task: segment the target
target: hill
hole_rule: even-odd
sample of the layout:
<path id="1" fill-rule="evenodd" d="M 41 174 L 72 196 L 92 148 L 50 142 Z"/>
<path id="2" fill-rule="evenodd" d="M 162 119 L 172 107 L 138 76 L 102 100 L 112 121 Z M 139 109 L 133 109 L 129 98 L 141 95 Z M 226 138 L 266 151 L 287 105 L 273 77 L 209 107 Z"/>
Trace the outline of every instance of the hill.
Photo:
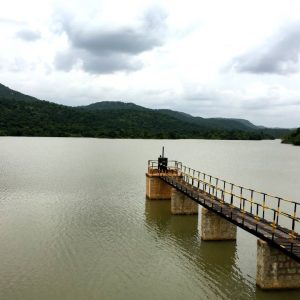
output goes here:
<path id="1" fill-rule="evenodd" d="M 13 90 L 0 83 L 0 99 L 2 98 L 14 100 L 19 101 L 24 101 L 28 102 L 39 101 L 38 99 L 21 93 Z"/>
<path id="2" fill-rule="evenodd" d="M 126 103 L 117 101 L 113 102 L 104 101 L 95 103 L 85 106 L 78 107 L 78 108 L 92 111 L 95 110 L 114 110 L 123 109 L 127 110 L 131 109 L 134 110 L 151 111 L 155 111 L 160 113 L 171 117 L 184 122 L 196 125 L 197 127 L 201 127 L 203 130 L 210 131 L 214 130 L 219 131 L 231 131 L 254 132 L 258 132 L 270 137 L 271 136 L 274 138 L 280 138 L 291 131 L 289 129 L 271 128 L 267 128 L 263 126 L 257 126 L 247 120 L 243 119 L 219 118 L 209 118 L 195 117 L 186 113 L 175 111 L 168 109 L 158 109 L 154 110 L 147 108 L 131 103 Z"/>
<path id="3" fill-rule="evenodd" d="M 155 110 L 139 106 L 133 103 L 115 102 L 110 102 L 106 101 L 78 107 L 71 107 L 40 100 L 20 93 L 1 85 L 0 104 L 0 135 L 21 136 L 71 136 L 94 137 L 121 138 L 195 138 L 218 139 L 270 139 L 276 136 L 253 125 L 249 125 L 247 120 L 242 121 L 233 119 L 206 119 L 199 117 L 194 117 L 185 113 L 168 110 Z"/>
<path id="4" fill-rule="evenodd" d="M 100 110 L 116 110 L 114 109 L 123 110 L 129 110 L 127 109 L 134 110 L 144 111 L 148 109 L 141 106 L 139 106 L 133 103 L 127 103 L 119 101 L 113 101 L 115 102 L 109 101 L 101 101 L 103 102 L 98 102 L 85 106 L 81 106 L 77 107 L 80 109 L 84 109 L 89 111 Z"/>
<path id="5" fill-rule="evenodd" d="M 156 111 L 160 113 L 177 119 L 186 122 L 198 125 L 202 127 L 207 129 L 234 130 L 249 131 L 254 130 L 258 130 L 262 129 L 261 126 L 257 126 L 251 123 L 250 121 L 242 119 L 214 118 L 209 118 L 195 117 L 186 113 L 175 111 L 168 109 L 157 109 L 153 111 Z M 107 101 L 103 101 L 84 106 L 77 107 L 81 109 L 85 109 L 90 111 L 97 110 L 121 110 L 125 109 L 126 110 L 130 109 L 133 110 L 148 111 L 152 111 L 154 110 L 137 105 L 133 103 L 126 103 L 118 101 L 112 102 Z"/>

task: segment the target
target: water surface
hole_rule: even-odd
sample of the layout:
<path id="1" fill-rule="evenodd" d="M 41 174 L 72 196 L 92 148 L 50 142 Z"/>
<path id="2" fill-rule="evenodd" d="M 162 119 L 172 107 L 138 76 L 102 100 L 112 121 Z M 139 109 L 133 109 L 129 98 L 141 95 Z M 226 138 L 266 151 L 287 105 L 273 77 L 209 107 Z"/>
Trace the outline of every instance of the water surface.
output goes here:
<path id="1" fill-rule="evenodd" d="M 256 261 L 256 238 L 238 228 L 237 242 L 202 242 L 199 235 L 199 221 L 197 216 L 171 216 L 169 201 L 146 201 L 145 196 L 145 175 L 148 159 L 156 158 L 164 144 L 168 158 L 178 160 L 199 170 L 251 188 L 255 188 L 294 200 L 299 202 L 300 148 L 281 144 L 277 141 L 232 141 L 176 140 L 172 141 L 144 140 L 77 139 L 67 138 L 19 138 L 1 137 L 0 145 L 0 299 L 199 299 L 300 299 L 300 291 L 264 292 L 255 287 Z"/>

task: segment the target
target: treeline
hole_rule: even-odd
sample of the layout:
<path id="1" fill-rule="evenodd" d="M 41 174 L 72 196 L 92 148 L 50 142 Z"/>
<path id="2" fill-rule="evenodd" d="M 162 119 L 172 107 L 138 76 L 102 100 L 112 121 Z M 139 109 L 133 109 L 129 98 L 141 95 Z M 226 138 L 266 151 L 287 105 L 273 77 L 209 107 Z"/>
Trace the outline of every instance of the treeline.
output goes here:
<path id="1" fill-rule="evenodd" d="M 295 145 L 300 146 L 300 128 L 297 128 L 296 130 L 287 135 L 283 138 L 282 143 L 286 143 Z"/>
<path id="2" fill-rule="evenodd" d="M 5 136 L 35 136 L 58 137 L 87 137 L 110 138 L 141 138 L 148 139 L 152 138 L 161 139 L 183 139 L 192 138 L 238 140 L 250 140 L 273 139 L 273 135 L 260 131 L 251 131 L 231 130 L 211 129 L 195 125 L 158 112 L 153 110 L 117 109 L 113 109 L 88 111 L 83 109 L 74 108 L 45 101 L 17 101 L 12 99 L 0 98 L 0 135 Z"/>

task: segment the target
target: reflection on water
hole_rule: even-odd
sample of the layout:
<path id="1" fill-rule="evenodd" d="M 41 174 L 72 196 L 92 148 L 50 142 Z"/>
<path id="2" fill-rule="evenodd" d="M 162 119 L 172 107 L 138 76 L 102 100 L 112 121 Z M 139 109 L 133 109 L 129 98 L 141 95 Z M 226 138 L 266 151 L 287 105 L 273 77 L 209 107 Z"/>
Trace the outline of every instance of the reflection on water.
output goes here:
<path id="1" fill-rule="evenodd" d="M 199 273 L 201 277 L 201 286 L 205 282 L 210 289 L 219 297 L 226 299 L 231 297 L 244 299 L 254 294 L 254 288 L 252 282 L 247 281 L 242 275 L 235 263 L 236 259 L 236 241 L 201 241 L 198 230 L 198 216 L 189 216 L 171 215 L 170 208 L 170 201 L 166 201 L 146 200 L 145 211 L 145 217 L 149 230 L 154 230 L 161 239 L 174 241 L 176 245 L 193 264 L 195 272 Z"/>
<path id="2" fill-rule="evenodd" d="M 170 212 L 170 201 L 145 201 L 145 173 L 148 159 L 155 158 L 164 143 L 169 158 L 180 160 L 198 169 L 240 184 L 283 195 L 295 200 L 298 196 L 297 188 L 300 175 L 300 149 L 273 141 L 260 142 L 179 140 L 175 141 L 54 138 L 0 138 L 0 300 L 105 299 L 272 299 L 300 299 L 300 291 L 264 292 L 255 288 L 256 256 L 256 240 L 250 234 L 238 229 L 237 242 L 202 242 L 199 235 L 200 216 L 173 216 Z"/>

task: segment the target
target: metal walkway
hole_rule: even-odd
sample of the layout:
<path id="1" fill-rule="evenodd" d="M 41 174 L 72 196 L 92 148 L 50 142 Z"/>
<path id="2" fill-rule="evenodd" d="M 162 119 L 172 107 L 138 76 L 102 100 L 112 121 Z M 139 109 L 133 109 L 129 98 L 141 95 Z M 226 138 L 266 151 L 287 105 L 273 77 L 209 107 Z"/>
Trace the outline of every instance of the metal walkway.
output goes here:
<path id="1" fill-rule="evenodd" d="M 300 235 L 296 232 L 300 232 L 300 214 L 299 203 L 233 184 L 222 179 L 203 173 L 182 165 L 182 163 L 177 161 L 169 161 L 168 168 L 159 168 L 157 160 L 148 160 L 148 174 L 159 176 L 163 180 L 170 185 L 201 205 L 256 236 L 266 241 L 300 263 Z"/>

